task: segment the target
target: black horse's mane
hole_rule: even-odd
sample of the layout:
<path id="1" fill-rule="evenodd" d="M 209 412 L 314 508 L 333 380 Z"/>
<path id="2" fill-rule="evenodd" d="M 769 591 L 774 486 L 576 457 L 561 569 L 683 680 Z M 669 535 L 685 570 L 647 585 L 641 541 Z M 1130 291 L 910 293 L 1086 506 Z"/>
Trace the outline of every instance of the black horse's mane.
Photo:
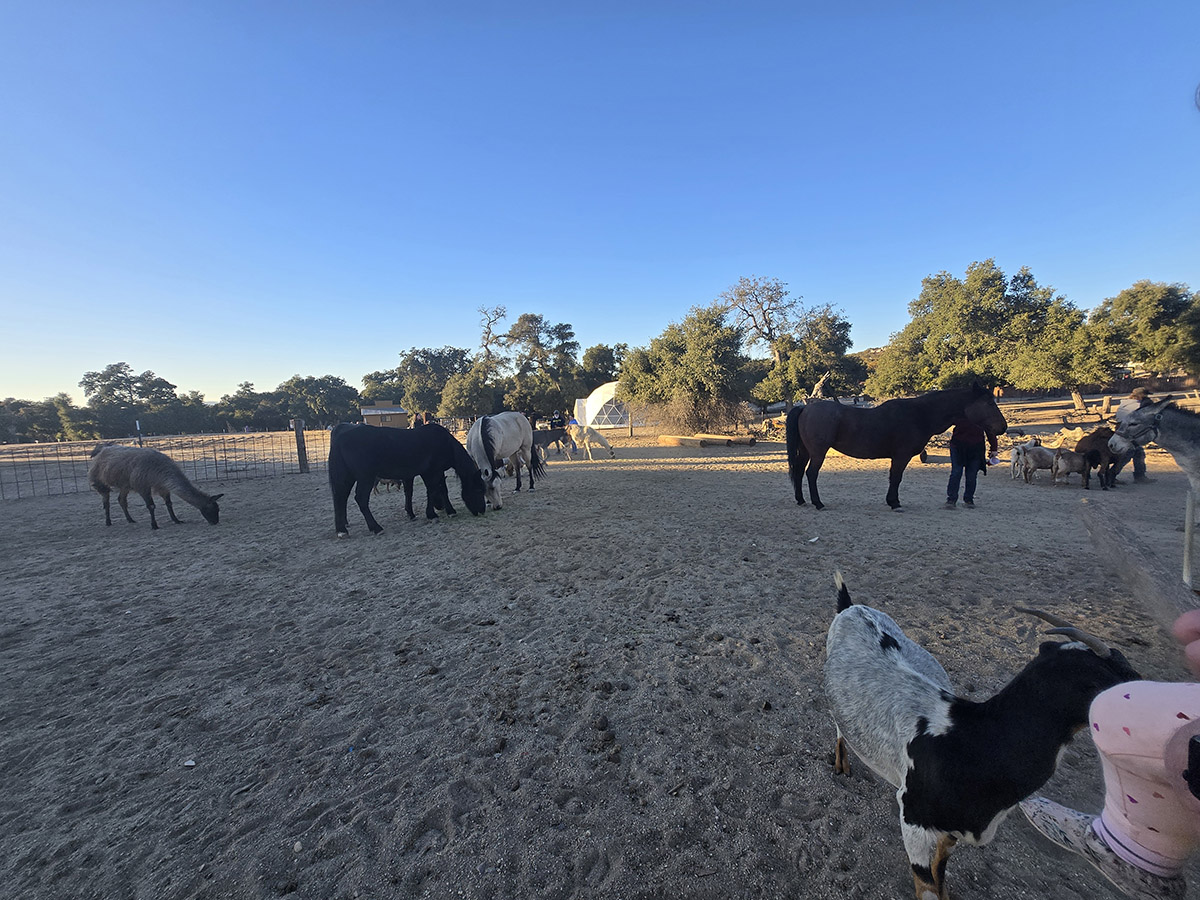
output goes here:
<path id="1" fill-rule="evenodd" d="M 497 468 L 495 457 L 495 447 L 493 437 L 491 431 L 491 416 L 484 416 L 481 421 L 480 434 L 485 456 L 489 464 L 493 469 Z"/>

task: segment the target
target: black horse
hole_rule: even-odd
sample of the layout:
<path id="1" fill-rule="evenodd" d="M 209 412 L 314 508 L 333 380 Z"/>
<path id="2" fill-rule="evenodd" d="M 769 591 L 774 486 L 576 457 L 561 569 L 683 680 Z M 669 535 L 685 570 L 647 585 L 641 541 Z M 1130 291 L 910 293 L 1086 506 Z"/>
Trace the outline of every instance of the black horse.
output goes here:
<path id="1" fill-rule="evenodd" d="M 434 507 L 442 508 L 449 514 L 455 514 L 446 488 L 445 471 L 453 467 L 460 480 L 464 504 L 475 515 L 483 514 L 486 508 L 483 480 L 477 467 L 460 442 L 445 427 L 432 423 L 416 429 L 397 429 L 364 425 L 341 424 L 334 428 L 331 436 L 328 471 L 334 506 L 335 528 L 338 536 L 348 536 L 347 503 L 351 489 L 355 487 L 355 499 L 371 532 L 378 533 L 383 530 L 369 510 L 369 498 L 377 479 L 385 478 L 404 483 L 406 491 L 406 510 L 412 518 L 411 497 L 413 479 L 420 474 L 427 488 L 427 517 L 436 518 Z"/>
<path id="2" fill-rule="evenodd" d="M 829 450 L 834 449 L 848 456 L 861 459 L 891 458 L 891 465 L 886 503 L 895 510 L 900 508 L 898 489 L 906 466 L 913 457 L 919 455 L 930 438 L 947 430 L 957 419 L 964 418 L 981 426 L 995 436 L 1007 431 L 1007 424 L 991 393 L 976 381 L 970 388 L 935 391 L 913 398 L 890 400 L 874 408 L 853 407 L 827 400 L 811 401 L 790 411 L 785 425 L 789 471 L 797 504 L 805 505 L 802 487 L 805 467 L 813 504 L 818 510 L 823 508 L 817 489 L 817 476 Z"/>

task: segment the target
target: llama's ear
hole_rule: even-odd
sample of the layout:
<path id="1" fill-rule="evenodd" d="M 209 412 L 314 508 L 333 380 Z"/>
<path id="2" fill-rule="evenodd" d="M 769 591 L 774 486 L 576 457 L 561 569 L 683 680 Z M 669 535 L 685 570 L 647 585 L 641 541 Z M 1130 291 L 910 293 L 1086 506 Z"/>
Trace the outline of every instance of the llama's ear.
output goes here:
<path id="1" fill-rule="evenodd" d="M 223 492 L 222 494 L 213 495 L 208 498 L 212 501 L 215 501 L 220 499 L 220 498 L 224 496 Z"/>

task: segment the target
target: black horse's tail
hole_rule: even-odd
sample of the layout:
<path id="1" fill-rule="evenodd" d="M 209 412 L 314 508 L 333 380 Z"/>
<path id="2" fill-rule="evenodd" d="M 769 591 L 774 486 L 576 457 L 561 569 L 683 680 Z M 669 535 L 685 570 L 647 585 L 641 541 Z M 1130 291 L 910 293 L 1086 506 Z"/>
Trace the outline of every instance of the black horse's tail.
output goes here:
<path id="1" fill-rule="evenodd" d="M 802 483 L 807 454 L 799 432 L 799 419 L 805 407 L 800 405 L 792 408 L 787 415 L 785 426 L 785 431 L 789 477 L 794 487 Z"/>
<path id="2" fill-rule="evenodd" d="M 334 427 L 330 435 L 329 452 L 327 470 L 328 477 L 331 487 L 335 488 L 348 484 L 347 479 L 350 475 L 349 468 L 342 451 L 342 440 L 346 432 L 357 426 L 347 423 L 341 423 Z"/>
<path id="3" fill-rule="evenodd" d="M 539 478 L 544 478 L 547 470 L 543 460 L 537 449 L 537 445 L 531 445 L 530 452 L 530 468 L 533 475 Z"/>
<path id="4" fill-rule="evenodd" d="M 844 581 L 841 570 L 836 570 L 835 573 L 834 581 L 838 591 L 837 596 L 837 610 L 839 613 L 854 605 Z"/>

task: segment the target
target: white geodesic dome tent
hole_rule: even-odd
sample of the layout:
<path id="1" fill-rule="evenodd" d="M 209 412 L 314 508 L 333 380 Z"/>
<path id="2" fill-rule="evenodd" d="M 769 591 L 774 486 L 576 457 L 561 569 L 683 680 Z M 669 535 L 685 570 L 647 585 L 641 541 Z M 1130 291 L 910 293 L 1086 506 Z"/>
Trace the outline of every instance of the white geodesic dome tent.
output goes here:
<path id="1" fill-rule="evenodd" d="M 580 424 L 589 425 L 597 429 L 608 428 L 628 427 L 630 423 L 629 411 L 626 405 L 615 397 L 618 381 L 612 381 L 598 387 L 585 399 L 577 400 L 575 406 L 575 418 Z"/>

